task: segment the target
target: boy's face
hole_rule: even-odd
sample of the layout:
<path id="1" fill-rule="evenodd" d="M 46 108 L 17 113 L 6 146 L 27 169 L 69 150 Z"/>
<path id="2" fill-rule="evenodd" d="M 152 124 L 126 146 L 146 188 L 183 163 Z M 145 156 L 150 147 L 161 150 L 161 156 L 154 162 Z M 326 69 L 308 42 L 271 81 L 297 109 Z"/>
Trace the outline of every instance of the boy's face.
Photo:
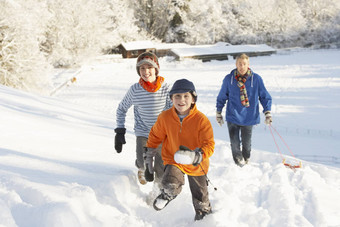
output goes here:
<path id="1" fill-rule="evenodd" d="M 188 92 L 184 93 L 176 93 L 172 95 L 172 99 L 171 99 L 175 108 L 176 108 L 177 113 L 181 115 L 186 115 L 189 113 L 191 106 L 191 105 L 195 103 L 194 99 L 190 93 Z"/>
<path id="2" fill-rule="evenodd" d="M 144 64 L 139 67 L 139 71 L 141 76 L 144 81 L 152 83 L 156 80 L 156 70 L 152 65 L 148 64 Z"/>
<path id="3" fill-rule="evenodd" d="M 238 71 L 241 75 L 245 75 L 247 73 L 249 66 L 249 60 L 245 59 L 238 59 L 236 62 L 236 66 Z"/>

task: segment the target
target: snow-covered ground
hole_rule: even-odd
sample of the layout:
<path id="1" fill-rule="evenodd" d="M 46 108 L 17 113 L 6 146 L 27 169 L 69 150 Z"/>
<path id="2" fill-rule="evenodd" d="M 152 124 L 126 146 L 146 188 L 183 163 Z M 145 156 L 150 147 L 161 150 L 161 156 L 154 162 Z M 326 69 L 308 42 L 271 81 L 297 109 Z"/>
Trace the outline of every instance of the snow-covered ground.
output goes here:
<path id="1" fill-rule="evenodd" d="M 249 165 L 241 168 L 233 164 L 226 125 L 219 127 L 215 120 L 215 102 L 223 77 L 234 68 L 235 60 L 203 62 L 197 60 L 173 61 L 169 58 L 160 58 L 160 73 L 170 83 L 181 78 L 186 78 L 194 82 L 198 95 L 198 108 L 209 117 L 213 125 L 216 145 L 208 176 L 214 186 L 209 186 L 213 213 L 201 221 L 195 222 L 190 192 L 187 183 L 180 195 L 162 211 L 156 211 L 149 205 L 155 195 L 153 184 L 142 186 L 137 183 L 135 165 L 135 137 L 133 133 L 133 110 L 128 111 L 126 143 L 121 154 L 117 154 L 113 147 L 115 120 L 115 109 L 130 85 L 138 81 L 134 59 L 123 59 L 119 56 L 105 56 L 91 60 L 80 69 L 76 82 L 61 89 L 51 98 L 26 93 L 0 86 L 0 226 L 196 226 L 340 226 L 340 162 L 339 158 L 340 134 L 338 115 L 340 111 L 340 50 L 297 50 L 293 51 L 281 51 L 275 55 L 250 58 L 251 68 L 262 76 L 267 87 L 273 98 L 273 125 L 285 141 L 295 156 L 302 158 L 302 168 L 295 172 L 281 164 L 282 158 L 291 154 L 276 134 L 280 153 L 276 147 L 269 129 L 262 122 L 254 129 L 251 161 Z M 76 70 L 64 72 L 54 79 L 56 87 L 72 75 Z M 297 162 L 292 158 L 286 157 L 291 164 Z"/>

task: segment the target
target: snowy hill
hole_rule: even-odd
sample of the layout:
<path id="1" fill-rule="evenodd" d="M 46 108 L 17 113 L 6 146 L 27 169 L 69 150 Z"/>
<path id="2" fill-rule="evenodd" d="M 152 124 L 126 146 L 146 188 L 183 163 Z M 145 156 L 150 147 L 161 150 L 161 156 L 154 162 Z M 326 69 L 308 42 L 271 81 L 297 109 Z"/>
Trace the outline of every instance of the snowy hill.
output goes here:
<path id="1" fill-rule="evenodd" d="M 254 130 L 253 149 L 250 164 L 242 168 L 233 164 L 226 126 L 220 127 L 215 122 L 215 99 L 224 75 L 234 67 L 233 61 L 203 63 L 195 60 L 173 62 L 166 58 L 160 60 L 161 74 L 171 83 L 180 78 L 188 78 L 195 83 L 198 95 L 198 108 L 209 117 L 213 125 L 216 143 L 215 152 L 211 159 L 211 167 L 208 175 L 213 185 L 209 186 L 213 213 L 201 221 L 195 223 L 188 183 L 184 187 L 182 193 L 163 210 L 157 212 L 149 205 L 156 193 L 151 183 L 141 187 L 137 182 L 134 164 L 135 152 L 132 111 L 127 116 L 127 142 L 121 154 L 114 152 L 113 145 L 116 107 L 130 85 L 138 80 L 135 68 L 135 59 L 126 60 L 110 56 L 96 59 L 83 66 L 76 83 L 62 89 L 54 97 L 45 97 L 26 93 L 0 86 L 0 226 L 175 226 L 340 226 L 340 170 L 337 164 L 324 165 L 302 160 L 303 167 L 295 172 L 284 166 L 269 132 L 262 123 Z M 340 106 L 332 101 L 339 98 L 340 83 L 339 50 L 324 51 L 320 50 L 283 53 L 271 56 L 251 58 L 251 67 L 263 77 L 269 91 L 273 97 L 273 124 L 286 140 L 294 153 L 302 155 L 311 154 L 338 157 L 339 135 L 337 118 Z"/>

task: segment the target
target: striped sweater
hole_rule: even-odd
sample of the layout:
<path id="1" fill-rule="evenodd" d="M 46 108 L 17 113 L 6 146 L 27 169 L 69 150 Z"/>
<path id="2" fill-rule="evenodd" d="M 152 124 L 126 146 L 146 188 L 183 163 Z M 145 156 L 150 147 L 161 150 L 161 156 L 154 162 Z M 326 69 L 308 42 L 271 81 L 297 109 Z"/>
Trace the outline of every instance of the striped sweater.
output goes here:
<path id="1" fill-rule="evenodd" d="M 159 114 L 164 110 L 169 109 L 172 105 L 169 95 L 169 92 L 171 88 L 169 84 L 163 83 L 160 89 L 154 93 L 146 91 L 139 83 L 135 83 L 135 84 L 131 86 L 121 102 L 118 107 L 116 113 L 116 120 L 117 128 L 125 128 L 125 122 L 126 114 L 129 108 L 133 105 L 134 107 L 134 127 L 135 135 L 138 136 L 148 137 L 150 131 L 152 127 L 156 121 Z"/>

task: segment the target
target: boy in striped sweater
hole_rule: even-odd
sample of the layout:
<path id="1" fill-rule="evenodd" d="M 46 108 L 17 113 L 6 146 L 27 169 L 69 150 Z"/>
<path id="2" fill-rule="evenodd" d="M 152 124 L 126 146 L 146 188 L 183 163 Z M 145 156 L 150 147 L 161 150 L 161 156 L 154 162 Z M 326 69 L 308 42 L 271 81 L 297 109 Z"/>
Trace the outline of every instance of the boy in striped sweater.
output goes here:
<path id="1" fill-rule="evenodd" d="M 134 106 L 134 130 L 136 137 L 136 160 L 135 164 L 138 169 L 138 179 L 141 184 L 146 184 L 147 180 L 152 181 L 153 176 L 148 176 L 149 179 L 145 179 L 144 171 L 145 173 L 143 154 L 150 130 L 156 121 L 159 114 L 164 110 L 169 109 L 172 105 L 169 95 L 170 85 L 164 82 L 164 78 L 159 75 L 159 64 L 157 56 L 150 52 L 144 52 L 137 59 L 136 69 L 139 76 L 140 76 L 139 81 L 131 86 L 118 106 L 116 113 L 116 123 L 117 127 L 115 130 L 115 149 L 119 154 L 122 150 L 122 145 L 126 143 L 125 138 L 126 129 L 125 126 L 125 120 L 127 112 L 132 105 Z M 161 145 L 158 149 L 155 162 L 156 182 L 162 177 L 164 170 L 163 162 L 161 156 Z"/>

